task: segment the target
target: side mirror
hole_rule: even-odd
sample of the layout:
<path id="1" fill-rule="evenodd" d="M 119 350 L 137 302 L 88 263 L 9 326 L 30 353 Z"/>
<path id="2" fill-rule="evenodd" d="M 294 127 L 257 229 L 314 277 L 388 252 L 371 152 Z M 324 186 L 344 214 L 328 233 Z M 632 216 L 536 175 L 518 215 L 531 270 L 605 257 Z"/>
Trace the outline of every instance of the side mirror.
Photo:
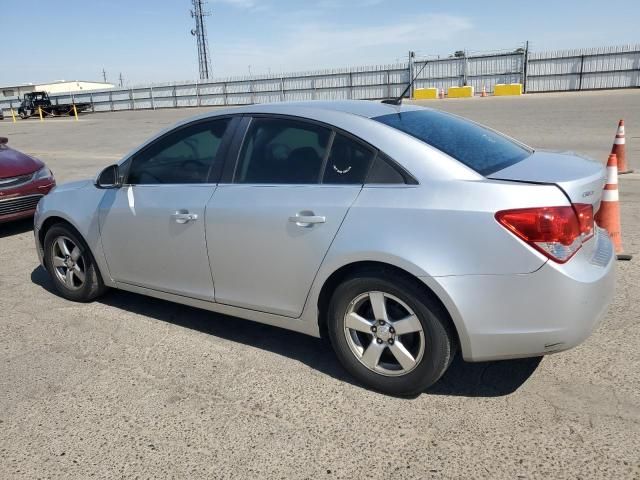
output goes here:
<path id="1" fill-rule="evenodd" d="M 119 171 L 119 168 L 117 164 L 115 164 L 107 167 L 100 172 L 96 179 L 94 183 L 97 188 L 104 189 L 111 189 L 120 188 L 122 184 Z"/>
<path id="2" fill-rule="evenodd" d="M 6 137 L 0 137 L 0 145 L 4 145 L 8 143 L 8 138 Z"/>

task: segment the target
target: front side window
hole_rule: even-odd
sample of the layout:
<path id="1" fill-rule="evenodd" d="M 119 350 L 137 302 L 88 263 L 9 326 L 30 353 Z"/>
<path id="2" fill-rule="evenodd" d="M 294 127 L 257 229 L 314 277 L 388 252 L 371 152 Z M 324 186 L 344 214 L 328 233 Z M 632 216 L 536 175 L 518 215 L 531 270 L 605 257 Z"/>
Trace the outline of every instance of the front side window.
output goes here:
<path id="1" fill-rule="evenodd" d="M 311 184 L 319 182 L 322 167 L 331 134 L 329 129 L 310 123 L 287 119 L 271 118 L 257 118 L 252 121 L 244 140 L 234 178 L 235 183 L 271 184 Z"/>
<path id="2" fill-rule="evenodd" d="M 223 161 L 217 156 L 225 132 L 231 119 L 221 119 L 193 124 L 166 135 L 156 142 L 133 157 L 130 168 L 127 183 L 143 185 L 156 184 L 183 184 L 206 183 L 209 177 L 209 173 L 216 162 Z"/>
<path id="3" fill-rule="evenodd" d="M 482 175 L 486 176 L 519 162 L 532 154 L 531 150 L 498 133 L 457 116 L 434 110 L 416 110 L 384 115 L 373 119 L 400 130 L 432 146 L 459 161 Z"/>

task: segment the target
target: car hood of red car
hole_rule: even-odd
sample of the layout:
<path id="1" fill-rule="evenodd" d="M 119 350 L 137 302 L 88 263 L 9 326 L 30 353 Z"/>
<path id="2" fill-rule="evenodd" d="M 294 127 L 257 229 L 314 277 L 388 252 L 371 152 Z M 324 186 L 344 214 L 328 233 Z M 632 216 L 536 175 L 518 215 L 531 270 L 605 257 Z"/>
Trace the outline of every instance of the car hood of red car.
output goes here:
<path id="1" fill-rule="evenodd" d="M 30 156 L 5 146 L 0 145 L 0 178 L 7 178 L 30 174 L 35 172 L 45 166 L 43 162 Z"/>

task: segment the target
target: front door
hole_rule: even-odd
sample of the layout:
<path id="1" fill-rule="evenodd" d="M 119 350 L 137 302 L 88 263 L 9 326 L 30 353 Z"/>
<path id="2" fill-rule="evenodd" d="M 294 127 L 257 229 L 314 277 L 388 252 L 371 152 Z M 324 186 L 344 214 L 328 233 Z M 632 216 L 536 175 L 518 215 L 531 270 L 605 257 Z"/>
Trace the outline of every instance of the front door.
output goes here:
<path id="1" fill-rule="evenodd" d="M 212 301 L 214 297 L 213 283 L 208 260 L 205 235 L 205 207 L 217 187 L 211 177 L 223 154 L 223 139 L 230 123 L 229 119 L 202 121 L 185 126 L 170 132 L 136 154 L 131 158 L 124 186 L 119 189 L 107 191 L 100 207 L 100 226 L 102 243 L 110 273 L 117 282 L 150 288 L 161 291 Z"/>
<path id="2" fill-rule="evenodd" d="M 207 240 L 215 283 L 215 299 L 220 303 L 293 317 L 301 315 L 310 288 L 321 263 L 350 207 L 359 195 L 373 152 L 355 141 L 322 126 L 293 119 L 261 117 L 252 119 L 241 149 L 232 184 L 220 184 L 207 206 Z"/>

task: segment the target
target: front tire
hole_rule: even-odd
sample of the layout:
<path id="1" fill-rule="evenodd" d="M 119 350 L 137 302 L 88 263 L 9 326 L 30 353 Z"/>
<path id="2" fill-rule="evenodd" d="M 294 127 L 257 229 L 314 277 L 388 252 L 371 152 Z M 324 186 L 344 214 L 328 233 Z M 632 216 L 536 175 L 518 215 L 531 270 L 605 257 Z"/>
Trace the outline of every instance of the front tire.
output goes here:
<path id="1" fill-rule="evenodd" d="M 328 329 L 332 345 L 341 363 L 354 377 L 367 386 L 387 394 L 406 396 L 418 394 L 437 382 L 448 368 L 455 353 L 457 344 L 448 316 L 441 306 L 412 282 L 401 276 L 387 275 L 383 278 L 373 275 L 348 278 L 336 289 L 329 304 L 328 317 Z"/>
<path id="2" fill-rule="evenodd" d="M 46 269 L 50 273 L 55 287 L 59 294 L 69 300 L 80 302 L 89 302 L 103 294 L 106 289 L 93 257 L 87 245 L 75 230 L 64 224 L 53 225 L 47 232 L 44 241 L 44 258 Z"/>

